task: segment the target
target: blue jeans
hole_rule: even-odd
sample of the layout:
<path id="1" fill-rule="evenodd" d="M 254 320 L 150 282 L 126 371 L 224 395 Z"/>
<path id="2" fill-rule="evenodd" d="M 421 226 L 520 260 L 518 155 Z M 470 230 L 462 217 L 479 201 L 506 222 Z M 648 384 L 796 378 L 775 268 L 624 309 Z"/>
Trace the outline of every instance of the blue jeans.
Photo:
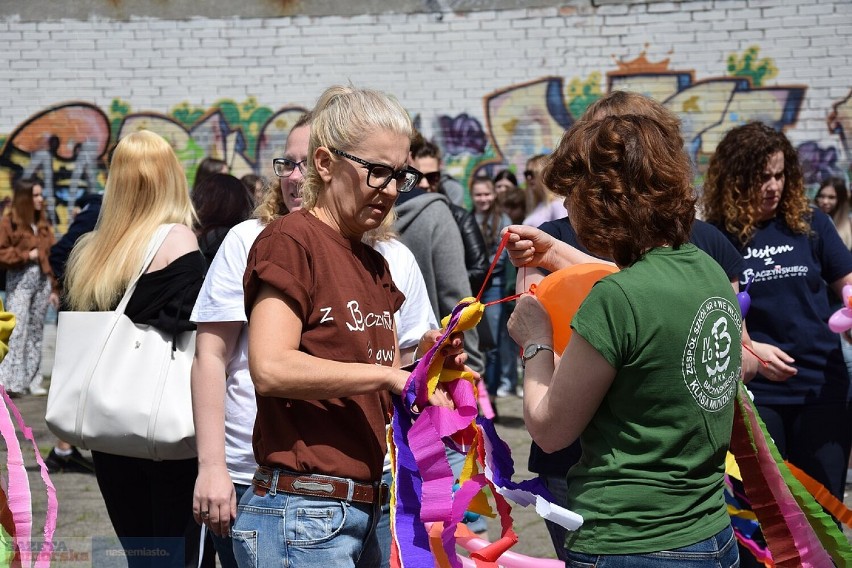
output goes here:
<path id="1" fill-rule="evenodd" d="M 238 565 L 234 556 L 232 540 L 229 536 L 221 537 L 216 535 L 211 532 L 208 532 L 213 542 L 215 550 L 222 568 L 237 568 Z M 234 483 L 237 502 L 239 503 L 244 495 L 251 486 L 242 484 Z"/>
<path id="2" fill-rule="evenodd" d="M 483 317 L 489 329 L 495 345 L 485 353 L 486 357 L 485 381 L 489 395 L 496 395 L 498 389 L 501 383 L 501 373 L 500 354 L 498 346 L 501 314 L 501 306 L 497 305 L 486 309 Z M 493 281 L 484 292 L 481 301 L 483 304 L 500 299 L 502 292 L 502 286 L 498 280 L 496 286 Z"/>
<path id="3" fill-rule="evenodd" d="M 735 538 L 732 529 L 728 526 L 714 536 L 689 546 L 676 549 L 643 554 L 623 555 L 589 555 L 566 550 L 566 568 L 656 568 L 661 567 L 684 568 L 737 568 L 739 564 L 739 556 Z"/>
<path id="4" fill-rule="evenodd" d="M 380 565 L 382 556 L 375 530 L 376 523 L 381 513 L 379 506 L 318 497 L 306 496 L 271 490 L 263 496 L 252 491 L 247 491 L 240 502 L 236 522 L 231 532 L 234 555 L 240 568 L 261 568 L 269 566 L 287 566 L 297 568 L 305 566 L 370 568 Z M 277 469 L 271 482 L 274 488 L 277 484 Z"/>
<path id="5" fill-rule="evenodd" d="M 381 568 L 390 568 L 390 555 L 392 542 L 392 538 L 390 528 L 390 503 L 381 507 L 381 515 L 376 527 L 376 533 L 382 556 Z M 392 472 L 385 472 L 383 476 L 383 483 L 390 487 L 392 486 Z"/>
<path id="6" fill-rule="evenodd" d="M 841 337 L 841 345 L 844 361 L 846 365 L 848 374 L 852 377 L 852 343 L 847 342 L 846 340 Z"/>

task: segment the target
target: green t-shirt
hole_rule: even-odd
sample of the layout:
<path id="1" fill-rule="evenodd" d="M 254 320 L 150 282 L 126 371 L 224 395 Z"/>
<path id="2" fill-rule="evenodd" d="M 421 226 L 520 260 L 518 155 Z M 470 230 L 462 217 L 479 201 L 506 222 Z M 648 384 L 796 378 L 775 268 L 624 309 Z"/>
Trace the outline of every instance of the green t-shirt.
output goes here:
<path id="1" fill-rule="evenodd" d="M 611 386 L 581 437 L 582 459 L 568 473 L 568 507 L 584 516 L 584 525 L 567 536 L 568 549 L 589 554 L 633 554 L 685 547 L 715 535 L 729 524 L 723 496 L 724 460 L 731 436 L 734 400 L 741 373 L 741 316 L 731 283 L 713 259 L 689 243 L 677 249 L 659 248 L 651 250 L 639 262 L 598 282 L 576 313 L 571 326 L 618 371 Z"/>

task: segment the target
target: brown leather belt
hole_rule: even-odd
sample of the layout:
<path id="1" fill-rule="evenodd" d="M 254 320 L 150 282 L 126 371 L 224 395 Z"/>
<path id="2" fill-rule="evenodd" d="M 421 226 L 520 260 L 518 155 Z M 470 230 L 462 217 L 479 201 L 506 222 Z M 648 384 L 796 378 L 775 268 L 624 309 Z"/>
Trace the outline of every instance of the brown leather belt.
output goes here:
<path id="1" fill-rule="evenodd" d="M 388 503 L 389 493 L 387 485 L 379 482 L 372 484 L 359 483 L 348 479 L 312 474 L 301 474 L 278 470 L 278 478 L 276 490 L 294 494 L 330 498 L 367 504 L 373 504 L 378 502 L 383 505 Z M 259 466 L 254 475 L 252 483 L 256 495 L 266 495 L 271 488 L 273 476 L 273 469 L 265 466 Z"/>

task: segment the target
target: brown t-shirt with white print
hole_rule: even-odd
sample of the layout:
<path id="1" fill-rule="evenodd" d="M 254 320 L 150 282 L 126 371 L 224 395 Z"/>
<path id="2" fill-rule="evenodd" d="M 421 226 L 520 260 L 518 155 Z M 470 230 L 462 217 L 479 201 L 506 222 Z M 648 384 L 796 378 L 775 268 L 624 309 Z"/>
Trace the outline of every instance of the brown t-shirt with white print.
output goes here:
<path id="1" fill-rule="evenodd" d="M 268 284 L 293 301 L 302 322 L 301 351 L 323 359 L 390 366 L 393 362 L 395 342 L 394 316 L 405 297 L 396 287 L 384 258 L 368 245 L 345 238 L 303 209 L 271 222 L 258 237 L 250 251 L 244 281 L 246 310 L 249 315 L 262 283 Z M 308 473 L 317 473 L 370 482 L 381 480 L 383 461 L 386 450 L 385 425 L 391 412 L 390 395 L 386 390 L 373 393 L 327 400 L 301 400 L 257 395 L 257 414 L 253 436 L 254 454 L 258 464 Z"/>

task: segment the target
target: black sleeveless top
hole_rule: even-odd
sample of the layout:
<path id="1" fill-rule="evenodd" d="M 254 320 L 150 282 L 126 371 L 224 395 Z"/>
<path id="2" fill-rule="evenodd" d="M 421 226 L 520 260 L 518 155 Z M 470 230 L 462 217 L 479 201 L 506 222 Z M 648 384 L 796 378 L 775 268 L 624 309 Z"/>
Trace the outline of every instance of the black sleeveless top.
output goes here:
<path id="1" fill-rule="evenodd" d="M 194 330 L 196 326 L 188 321 L 200 290 L 206 269 L 204 257 L 200 251 L 193 251 L 180 257 L 162 269 L 142 275 L 124 313 L 136 324 L 150 325 L 175 336 L 181 332 Z"/>

